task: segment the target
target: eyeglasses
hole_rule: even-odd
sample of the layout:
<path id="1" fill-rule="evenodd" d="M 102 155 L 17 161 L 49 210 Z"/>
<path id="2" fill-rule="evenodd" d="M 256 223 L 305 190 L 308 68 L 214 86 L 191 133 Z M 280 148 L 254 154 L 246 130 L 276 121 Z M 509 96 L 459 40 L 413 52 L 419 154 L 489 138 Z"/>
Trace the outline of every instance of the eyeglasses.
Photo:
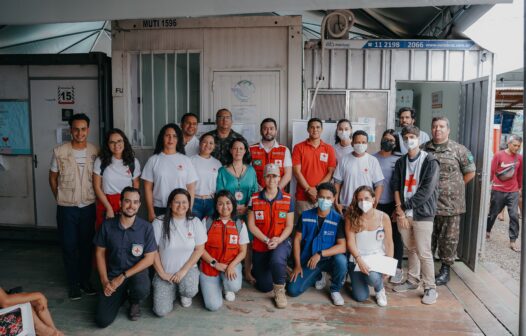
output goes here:
<path id="1" fill-rule="evenodd" d="M 230 120 L 233 118 L 230 116 L 219 116 L 215 119 L 220 120 Z"/>
<path id="2" fill-rule="evenodd" d="M 123 142 L 123 139 L 119 139 L 121 140 L 113 141 L 109 141 L 108 144 L 114 146 L 112 145 L 123 144 L 124 140 Z"/>

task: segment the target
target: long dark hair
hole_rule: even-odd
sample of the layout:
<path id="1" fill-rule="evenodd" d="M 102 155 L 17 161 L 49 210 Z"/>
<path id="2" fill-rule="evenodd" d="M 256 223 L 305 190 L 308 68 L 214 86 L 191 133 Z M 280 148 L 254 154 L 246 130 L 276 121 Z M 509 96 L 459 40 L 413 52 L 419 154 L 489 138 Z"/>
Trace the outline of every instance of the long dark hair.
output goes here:
<path id="1" fill-rule="evenodd" d="M 400 141 L 399 137 L 397 133 L 394 129 L 388 129 L 383 132 L 381 139 L 387 134 L 388 134 L 392 135 L 395 139 L 395 147 L 393 151 L 392 150 L 393 155 L 395 153 L 400 153 L 401 151 L 400 145 Z"/>
<path id="2" fill-rule="evenodd" d="M 236 220 L 237 218 L 237 201 L 236 201 L 234 196 L 230 191 L 226 190 L 221 190 L 217 192 L 216 191 L 214 198 L 214 208 L 213 219 L 216 220 L 220 218 L 220 215 L 218 210 L 217 209 L 217 203 L 219 198 L 222 197 L 226 197 L 231 201 L 232 205 L 232 211 L 231 216 L 232 220 Z"/>
<path id="3" fill-rule="evenodd" d="M 178 125 L 174 123 L 169 123 L 162 127 L 158 134 L 155 147 L 154 154 L 158 154 L 162 152 L 164 148 L 164 136 L 166 132 L 169 128 L 174 129 L 177 137 L 176 152 L 181 154 L 185 154 L 184 145 L 184 140 L 182 131 Z"/>
<path id="4" fill-rule="evenodd" d="M 247 142 L 244 138 L 236 138 L 229 143 L 228 147 L 228 151 L 226 154 L 226 165 L 229 165 L 233 163 L 233 157 L 231 153 L 231 149 L 232 149 L 235 142 L 241 142 L 244 146 L 246 152 L 245 153 L 243 157 L 242 162 L 247 165 L 251 163 L 252 158 L 249 150 L 249 146 Z"/>
<path id="5" fill-rule="evenodd" d="M 344 118 L 339 120 L 336 126 L 335 135 L 335 144 L 339 144 L 341 141 L 338 136 L 338 128 L 341 124 L 345 122 L 348 123 L 351 129 L 350 139 L 352 139 L 352 124 L 350 120 Z"/>
<path id="6" fill-rule="evenodd" d="M 124 148 L 122 153 L 122 157 L 123 165 L 128 167 L 134 163 L 135 155 L 131 145 L 128 139 L 123 131 L 117 128 L 113 128 L 106 133 L 104 145 L 102 147 L 99 154 L 101 161 L 101 167 L 106 167 L 110 165 L 112 161 L 113 154 L 109 147 L 109 140 L 112 134 L 119 134 L 123 139 L 124 144 Z M 135 172 L 131 172 L 132 174 Z"/>
<path id="7" fill-rule="evenodd" d="M 191 198 L 190 194 L 186 189 L 180 188 L 175 188 L 170 194 L 168 198 L 165 214 L 163 220 L 163 238 L 169 241 L 170 239 L 170 222 L 172 218 L 172 211 L 171 206 L 175 197 L 180 194 L 185 195 L 188 201 L 189 207 L 186 213 L 186 220 L 195 218 L 192 214 L 191 205 Z"/>
<path id="8" fill-rule="evenodd" d="M 349 219 L 351 226 L 351 231 L 355 232 L 359 232 L 363 230 L 364 225 L 361 217 L 364 213 L 359 207 L 357 197 L 360 192 L 365 191 L 369 192 L 372 197 L 375 198 L 375 192 L 371 187 L 366 185 L 361 185 L 363 186 L 358 187 L 354 193 L 352 201 L 345 216 Z"/>

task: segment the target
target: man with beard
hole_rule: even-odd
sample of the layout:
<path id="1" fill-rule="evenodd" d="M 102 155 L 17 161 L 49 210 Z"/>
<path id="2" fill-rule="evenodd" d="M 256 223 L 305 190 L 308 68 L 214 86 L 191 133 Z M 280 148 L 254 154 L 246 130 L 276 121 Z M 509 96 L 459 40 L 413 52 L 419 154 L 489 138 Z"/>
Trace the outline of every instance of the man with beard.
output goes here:
<path id="1" fill-rule="evenodd" d="M 199 141 L 196 136 L 198 125 L 198 117 L 193 113 L 185 113 L 181 118 L 181 129 L 182 129 L 185 147 L 185 154 L 189 157 L 199 154 Z"/>
<path id="2" fill-rule="evenodd" d="M 147 270 L 153 263 L 157 247 L 152 226 L 150 223 L 136 216 L 141 203 L 139 190 L 132 187 L 125 187 L 121 193 L 121 215 L 105 221 L 95 238 L 97 267 L 102 287 L 102 291 L 99 295 L 96 311 L 95 322 L 99 327 L 104 328 L 110 325 L 115 319 L 121 305 L 126 297 L 130 301 L 129 316 L 130 320 L 135 321 L 140 317 L 140 302 L 148 297 L 150 290 L 150 278 Z"/>
<path id="3" fill-rule="evenodd" d="M 415 126 L 416 118 L 416 111 L 409 107 L 402 107 L 398 112 L 399 123 L 401 128 L 408 126 Z M 400 131 L 398 134 L 400 146 L 401 153 L 402 155 L 407 154 L 408 150 L 404 142 Z M 420 130 L 419 141 L 420 144 L 423 144 L 430 140 L 429 136 L 425 131 Z"/>
<path id="4" fill-rule="evenodd" d="M 271 163 L 277 165 L 280 171 L 280 181 L 278 186 L 280 190 L 284 190 L 290 181 L 292 176 L 292 163 L 290 150 L 285 145 L 280 145 L 276 139 L 277 131 L 277 124 L 275 120 L 271 118 L 265 118 L 260 125 L 261 142 L 253 145 L 249 148 L 252 158 L 252 163 L 257 175 L 258 184 L 263 188 L 265 188 L 265 180 L 263 176 L 263 170 L 266 165 Z"/>

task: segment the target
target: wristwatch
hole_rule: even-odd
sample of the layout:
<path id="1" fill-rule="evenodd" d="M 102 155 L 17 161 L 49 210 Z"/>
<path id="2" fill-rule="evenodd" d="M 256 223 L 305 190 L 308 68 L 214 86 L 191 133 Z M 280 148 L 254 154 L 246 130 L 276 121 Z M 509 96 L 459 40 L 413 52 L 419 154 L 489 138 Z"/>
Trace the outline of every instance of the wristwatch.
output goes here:
<path id="1" fill-rule="evenodd" d="M 267 237 L 265 237 L 264 243 L 267 244 L 269 243 L 270 239 Z"/>
<path id="2" fill-rule="evenodd" d="M 320 257 L 323 257 L 322 252 L 322 250 L 318 251 L 317 254 L 319 254 Z"/>
<path id="3" fill-rule="evenodd" d="M 125 271 L 124 271 L 120 274 L 125 278 L 123 279 L 127 279 L 128 278 Z"/>
<path id="4" fill-rule="evenodd" d="M 210 263 L 210 267 L 211 265 L 214 269 L 217 263 L 217 260 L 216 259 L 212 259 Z"/>

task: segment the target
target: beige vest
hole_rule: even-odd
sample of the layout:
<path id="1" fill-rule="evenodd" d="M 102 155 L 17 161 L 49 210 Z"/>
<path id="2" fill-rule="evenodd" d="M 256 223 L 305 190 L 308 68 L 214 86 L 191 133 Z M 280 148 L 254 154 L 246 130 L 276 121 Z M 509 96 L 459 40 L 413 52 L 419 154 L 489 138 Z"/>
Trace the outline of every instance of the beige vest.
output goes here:
<path id="1" fill-rule="evenodd" d="M 58 171 L 57 202 L 60 206 L 77 206 L 81 204 L 87 205 L 95 201 L 95 194 L 92 182 L 93 167 L 98 151 L 94 145 L 87 143 L 86 160 L 82 176 L 81 175 L 74 156 L 73 150 L 70 141 L 59 146 L 54 149 L 54 154 L 57 161 Z"/>

